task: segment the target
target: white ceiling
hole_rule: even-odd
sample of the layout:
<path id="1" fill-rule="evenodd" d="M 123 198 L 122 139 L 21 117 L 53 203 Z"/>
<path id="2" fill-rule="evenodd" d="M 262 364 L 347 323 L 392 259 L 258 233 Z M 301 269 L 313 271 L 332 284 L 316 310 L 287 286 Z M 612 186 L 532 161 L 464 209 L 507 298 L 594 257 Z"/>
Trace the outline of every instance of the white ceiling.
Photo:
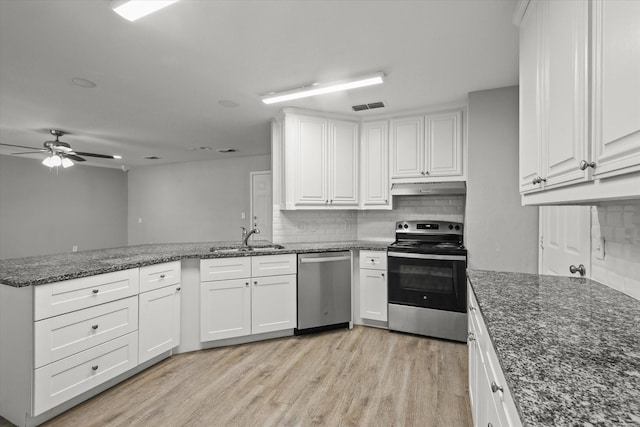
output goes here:
<path id="1" fill-rule="evenodd" d="M 144 165 L 222 158 L 214 149 L 232 147 L 239 151 L 231 156 L 261 155 L 270 153 L 270 120 L 283 106 L 289 106 L 351 114 L 359 118 L 372 112 L 353 113 L 350 106 L 382 100 L 389 104 L 385 112 L 390 113 L 464 100 L 468 92 L 518 84 L 518 32 L 512 21 L 516 0 L 424 0 L 420 1 L 344 0 L 184 0 L 131 24 L 111 11 L 109 0 L 0 0 L 0 142 L 40 148 L 43 141 L 52 139 L 47 130 L 53 128 L 71 132 L 60 140 L 69 142 L 76 151 L 123 155 L 123 160 L 89 160 L 86 164 L 129 168 Z M 318 82 L 332 81 L 377 71 L 384 70 L 387 81 L 382 85 L 267 106 L 262 103 L 259 96 Z M 87 78 L 98 85 L 91 90 L 72 85 L 73 77 Z M 220 100 L 230 100 L 240 105 L 235 108 L 221 107 Z M 16 151 L 0 145 L 0 155 Z M 160 160 L 145 160 L 143 156 L 159 156 Z M 196 147 L 213 147 L 209 152 Z M 44 155 L 28 155 L 42 160 Z"/>

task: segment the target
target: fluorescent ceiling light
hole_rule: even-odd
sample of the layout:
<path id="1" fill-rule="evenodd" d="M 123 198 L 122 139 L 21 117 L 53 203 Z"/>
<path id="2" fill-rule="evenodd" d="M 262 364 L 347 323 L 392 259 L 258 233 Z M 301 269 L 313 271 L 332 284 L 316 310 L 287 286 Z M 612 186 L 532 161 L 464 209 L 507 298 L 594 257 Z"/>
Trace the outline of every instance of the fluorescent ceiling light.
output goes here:
<path id="1" fill-rule="evenodd" d="M 113 0 L 111 6 L 114 11 L 124 18 L 132 22 L 138 19 L 170 5 L 178 1 L 179 0 Z"/>
<path id="2" fill-rule="evenodd" d="M 270 104 L 319 95 L 341 91 L 383 83 L 384 72 L 376 73 L 352 79 L 315 85 L 267 95 L 262 98 L 263 103 Z"/>

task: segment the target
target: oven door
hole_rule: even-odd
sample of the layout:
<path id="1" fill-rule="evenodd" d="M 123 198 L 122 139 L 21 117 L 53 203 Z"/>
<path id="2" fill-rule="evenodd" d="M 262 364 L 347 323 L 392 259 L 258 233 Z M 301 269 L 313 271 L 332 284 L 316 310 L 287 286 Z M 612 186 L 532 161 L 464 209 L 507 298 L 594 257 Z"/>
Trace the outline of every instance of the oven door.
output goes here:
<path id="1" fill-rule="evenodd" d="M 466 255 L 447 255 L 425 254 L 388 251 L 388 303 L 462 312 L 466 312 Z"/>

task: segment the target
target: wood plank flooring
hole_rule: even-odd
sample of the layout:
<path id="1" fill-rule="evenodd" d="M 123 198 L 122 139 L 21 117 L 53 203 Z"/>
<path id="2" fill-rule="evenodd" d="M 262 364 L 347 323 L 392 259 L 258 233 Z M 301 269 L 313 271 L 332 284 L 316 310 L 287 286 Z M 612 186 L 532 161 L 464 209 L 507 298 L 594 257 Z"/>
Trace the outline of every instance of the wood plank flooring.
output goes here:
<path id="1" fill-rule="evenodd" d="M 464 344 L 432 339 L 367 327 L 355 327 L 352 331 L 340 330 L 299 337 L 293 337 L 176 355 L 49 421 L 45 426 L 314 426 L 471 426 L 471 419 L 467 388 L 467 348 Z"/>

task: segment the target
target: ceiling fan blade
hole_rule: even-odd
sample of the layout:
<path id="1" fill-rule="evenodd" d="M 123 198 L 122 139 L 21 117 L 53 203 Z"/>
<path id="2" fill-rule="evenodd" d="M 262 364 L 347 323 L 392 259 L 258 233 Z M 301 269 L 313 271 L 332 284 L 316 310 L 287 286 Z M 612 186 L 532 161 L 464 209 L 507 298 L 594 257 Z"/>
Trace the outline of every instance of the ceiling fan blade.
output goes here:
<path id="1" fill-rule="evenodd" d="M 74 151 L 76 155 L 86 156 L 91 157 L 101 158 L 110 159 L 114 159 L 114 156 L 109 155 L 97 154 L 93 153 L 81 152 Z"/>
<path id="2" fill-rule="evenodd" d="M 24 148 L 35 150 L 46 151 L 45 149 L 41 149 L 27 146 L 17 145 L 2 143 L 0 143 L 0 145 L 13 147 Z"/>
<path id="3" fill-rule="evenodd" d="M 39 150 L 39 151 L 21 152 L 14 153 L 10 153 L 11 155 L 15 155 L 32 154 L 42 154 L 40 153 L 47 151 L 45 150 Z"/>
<path id="4" fill-rule="evenodd" d="M 79 162 L 83 162 L 87 160 L 75 154 L 66 154 L 65 156 L 70 159 Z"/>

